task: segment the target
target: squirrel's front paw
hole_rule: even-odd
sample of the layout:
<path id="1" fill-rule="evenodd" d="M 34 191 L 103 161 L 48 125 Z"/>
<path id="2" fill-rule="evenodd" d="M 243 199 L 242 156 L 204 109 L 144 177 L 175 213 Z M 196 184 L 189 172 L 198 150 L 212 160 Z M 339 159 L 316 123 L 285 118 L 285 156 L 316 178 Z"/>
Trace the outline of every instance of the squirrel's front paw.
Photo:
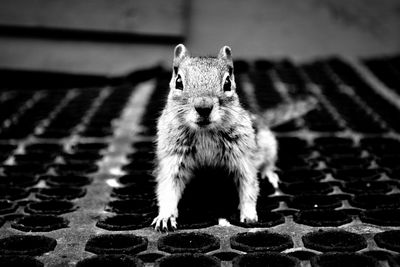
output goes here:
<path id="1" fill-rule="evenodd" d="M 154 226 L 155 230 L 165 232 L 172 230 L 172 231 L 177 229 L 177 225 L 176 218 L 174 215 L 166 216 L 158 215 L 153 221 L 151 225 Z"/>
<path id="2" fill-rule="evenodd" d="M 247 207 L 249 206 L 242 208 L 240 212 L 240 221 L 244 223 L 253 223 L 258 221 L 258 218 L 256 209 L 252 207 Z"/>

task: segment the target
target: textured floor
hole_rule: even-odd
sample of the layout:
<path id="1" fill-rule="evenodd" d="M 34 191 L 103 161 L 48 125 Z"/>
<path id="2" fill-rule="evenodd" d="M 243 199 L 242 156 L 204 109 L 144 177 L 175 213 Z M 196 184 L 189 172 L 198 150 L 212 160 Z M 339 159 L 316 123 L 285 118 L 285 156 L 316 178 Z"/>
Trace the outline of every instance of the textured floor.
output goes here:
<path id="1" fill-rule="evenodd" d="M 297 66 L 288 61 L 274 61 L 236 62 L 235 69 L 238 88 L 243 104 L 256 112 L 301 95 L 313 94 L 319 101 L 319 107 L 303 118 L 275 128 L 280 143 L 279 162 L 281 182 L 277 191 L 266 181 L 261 182 L 261 195 L 258 202 L 259 222 L 249 225 L 238 222 L 236 207 L 237 197 L 231 180 L 220 170 L 199 170 L 180 203 L 179 231 L 166 234 L 156 232 L 148 226 L 158 210 L 154 199 L 154 181 L 150 175 L 155 121 L 164 102 L 169 74 L 161 71 L 131 77 L 131 84 L 90 88 L 39 90 L 1 90 L 0 95 L 0 207 L 0 266 L 137 266 L 266 266 L 318 266 L 400 266 L 400 130 L 399 61 L 397 56 L 355 62 L 332 58 Z"/>

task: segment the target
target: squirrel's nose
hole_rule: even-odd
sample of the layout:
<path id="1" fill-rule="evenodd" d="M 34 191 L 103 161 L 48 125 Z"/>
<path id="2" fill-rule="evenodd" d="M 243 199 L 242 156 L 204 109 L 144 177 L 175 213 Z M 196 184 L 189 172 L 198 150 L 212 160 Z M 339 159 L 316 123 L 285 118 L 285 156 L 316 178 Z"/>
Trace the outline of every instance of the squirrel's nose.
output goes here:
<path id="1" fill-rule="evenodd" d="M 200 116 L 205 118 L 209 116 L 211 112 L 213 107 L 212 106 L 210 107 L 195 107 L 195 108 L 197 112 Z"/>
<path id="2" fill-rule="evenodd" d="M 195 100 L 194 105 L 195 109 L 200 116 L 205 118 L 209 116 L 213 108 L 213 102 L 212 98 L 199 98 Z"/>

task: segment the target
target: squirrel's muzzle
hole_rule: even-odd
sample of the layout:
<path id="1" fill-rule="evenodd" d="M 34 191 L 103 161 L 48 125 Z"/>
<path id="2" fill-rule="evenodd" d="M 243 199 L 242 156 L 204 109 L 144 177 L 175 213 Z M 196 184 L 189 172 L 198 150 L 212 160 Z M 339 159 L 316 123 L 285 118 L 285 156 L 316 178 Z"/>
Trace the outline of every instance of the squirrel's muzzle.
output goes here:
<path id="1" fill-rule="evenodd" d="M 194 107 L 198 114 L 203 118 L 208 118 L 213 108 L 213 99 L 210 97 L 198 97 L 200 98 L 196 98 L 194 102 Z"/>

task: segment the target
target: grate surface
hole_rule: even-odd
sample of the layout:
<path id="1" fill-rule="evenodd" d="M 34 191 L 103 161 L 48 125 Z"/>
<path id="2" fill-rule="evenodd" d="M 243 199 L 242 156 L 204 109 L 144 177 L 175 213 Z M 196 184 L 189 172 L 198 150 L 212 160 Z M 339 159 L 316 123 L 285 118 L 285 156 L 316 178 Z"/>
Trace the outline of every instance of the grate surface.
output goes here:
<path id="1" fill-rule="evenodd" d="M 179 231 L 167 234 L 157 233 L 148 226 L 157 212 L 154 190 L 155 182 L 151 175 L 156 119 L 163 106 L 170 73 L 155 71 L 126 85 L 71 89 L 37 90 L 15 90 L 4 88 L 0 93 L 0 265 L 58 266 L 263 266 L 267 260 L 271 266 L 337 266 L 343 264 L 354 266 L 399 266 L 400 237 L 400 112 L 399 79 L 400 67 L 398 57 L 367 59 L 360 63 L 333 58 L 297 65 L 289 61 L 236 61 L 235 66 L 238 91 L 244 106 L 255 112 L 302 95 L 313 94 L 319 101 L 319 107 L 304 117 L 274 128 L 280 143 L 279 162 L 281 182 L 277 191 L 266 181 L 261 181 L 261 193 L 257 205 L 260 221 L 245 225 L 238 220 L 237 197 L 232 179 L 221 170 L 199 169 L 193 182 L 189 185 L 179 205 Z"/>

